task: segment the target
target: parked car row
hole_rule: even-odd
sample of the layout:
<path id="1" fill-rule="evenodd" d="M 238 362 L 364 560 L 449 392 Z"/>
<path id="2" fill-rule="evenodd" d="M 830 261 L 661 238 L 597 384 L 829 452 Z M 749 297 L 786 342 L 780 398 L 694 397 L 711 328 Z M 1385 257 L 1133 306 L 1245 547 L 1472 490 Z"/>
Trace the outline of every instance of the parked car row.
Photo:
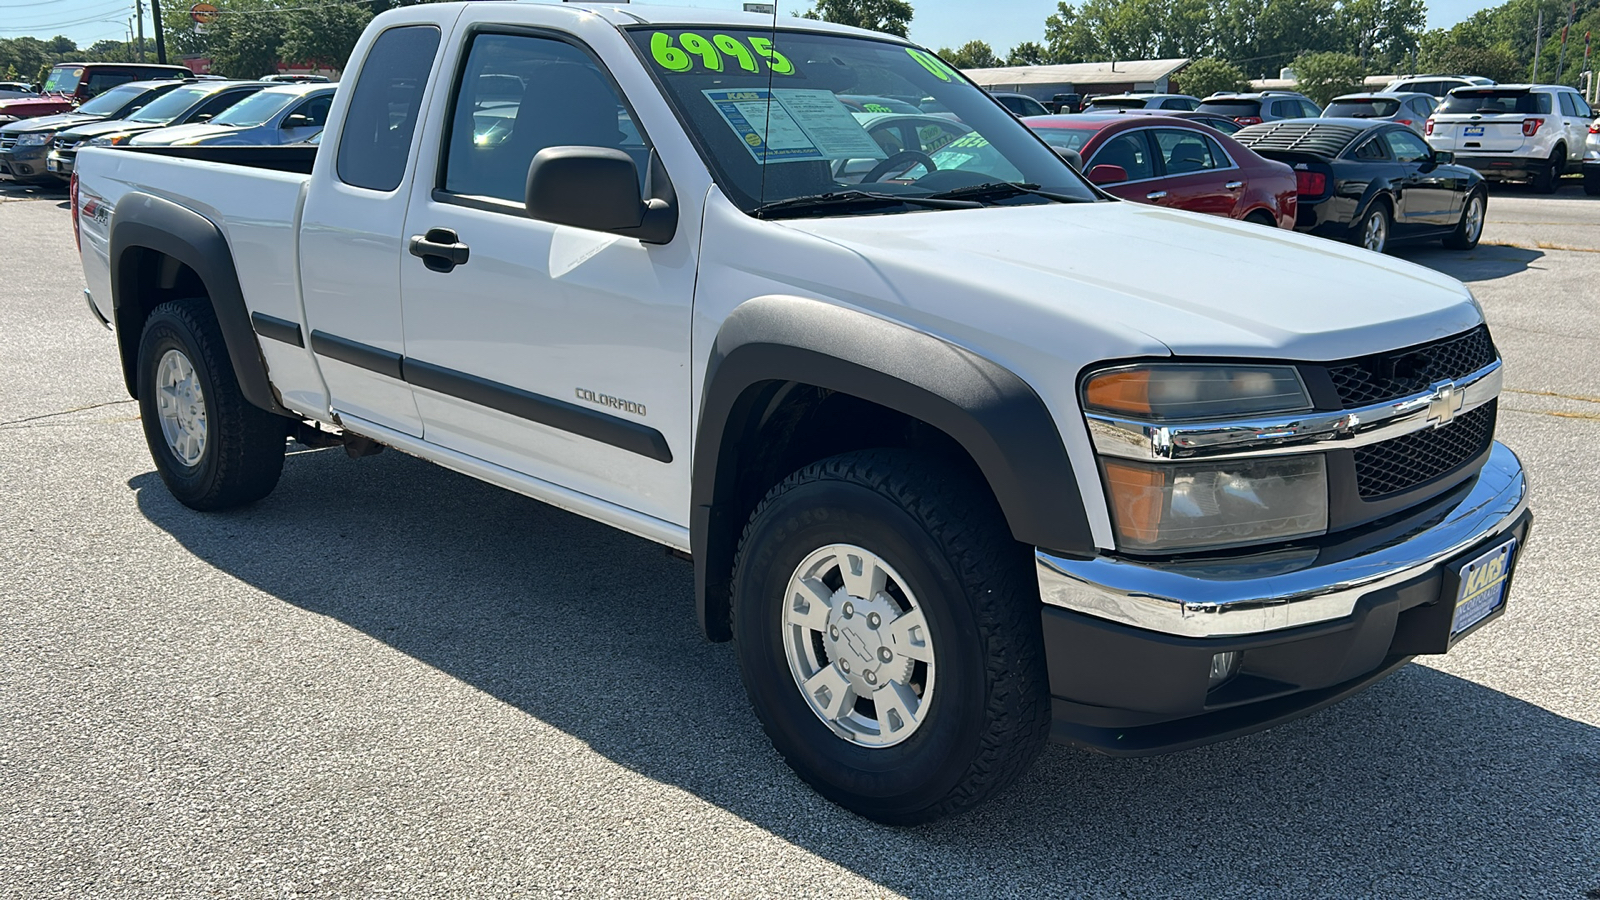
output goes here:
<path id="1" fill-rule="evenodd" d="M 322 129 L 337 85 L 329 83 L 166 79 L 119 84 L 69 112 L 12 122 L 0 127 L 0 177 L 27 183 L 49 183 L 70 178 L 78 151 L 86 145 L 269 145 L 295 143 L 308 139 Z"/>
<path id="2" fill-rule="evenodd" d="M 1539 192 L 1554 192 L 1563 174 L 1584 164 L 1588 139 L 1597 116 L 1579 91 L 1563 85 L 1494 85 L 1453 88 L 1425 125 L 1427 142 L 1436 149 L 1453 153 L 1458 161 L 1494 181 L 1527 181 Z"/>

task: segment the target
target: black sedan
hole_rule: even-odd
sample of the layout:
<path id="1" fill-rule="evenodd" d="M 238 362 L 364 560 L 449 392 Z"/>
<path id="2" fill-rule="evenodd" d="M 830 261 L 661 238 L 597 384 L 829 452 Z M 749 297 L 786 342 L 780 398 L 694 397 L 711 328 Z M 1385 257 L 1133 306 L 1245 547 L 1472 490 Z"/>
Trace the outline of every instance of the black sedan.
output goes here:
<path id="1" fill-rule="evenodd" d="M 1245 127 L 1232 136 L 1262 156 L 1288 163 L 1296 169 L 1299 198 L 1296 230 L 1344 240 L 1380 252 L 1394 242 L 1442 239 L 1448 248 L 1466 250 L 1475 247 L 1482 235 L 1488 196 L 1482 177 L 1473 169 L 1453 164 L 1452 153 L 1432 150 L 1420 135 L 1403 125 L 1359 119 L 1320 118 L 1283 120 Z"/>

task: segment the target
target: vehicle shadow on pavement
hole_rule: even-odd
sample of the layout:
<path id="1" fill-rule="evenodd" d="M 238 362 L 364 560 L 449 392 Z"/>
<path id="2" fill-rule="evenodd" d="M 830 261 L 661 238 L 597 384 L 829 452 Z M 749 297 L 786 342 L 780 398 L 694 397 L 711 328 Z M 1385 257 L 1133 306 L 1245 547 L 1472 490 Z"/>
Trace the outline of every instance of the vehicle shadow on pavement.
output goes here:
<path id="1" fill-rule="evenodd" d="M 1025 896 L 1128 896 L 1129 885 L 1164 884 L 1177 896 L 1577 897 L 1600 884 L 1592 840 L 1600 831 L 1600 731 L 1477 684 L 1416 665 L 1342 705 L 1263 734 L 1159 758 L 1119 761 L 1052 745 L 1018 786 L 973 814 L 910 830 L 877 826 L 822 801 L 784 767 L 749 711 L 731 648 L 704 642 L 694 622 L 691 568 L 655 545 L 398 453 L 353 462 L 337 451 L 292 453 L 277 493 L 251 508 L 227 514 L 201 515 L 177 505 L 153 472 L 131 479 L 141 513 L 199 558 L 286 603 L 328 616 L 566 732 L 627 769 L 687 791 L 885 888 L 916 897 Z"/>
<path id="2" fill-rule="evenodd" d="M 1466 283 L 1494 280 L 1522 273 L 1546 256 L 1545 251 L 1503 244 L 1484 243 L 1470 251 L 1454 251 L 1431 245 L 1399 246 L 1390 252 L 1395 256 L 1432 269 Z"/>

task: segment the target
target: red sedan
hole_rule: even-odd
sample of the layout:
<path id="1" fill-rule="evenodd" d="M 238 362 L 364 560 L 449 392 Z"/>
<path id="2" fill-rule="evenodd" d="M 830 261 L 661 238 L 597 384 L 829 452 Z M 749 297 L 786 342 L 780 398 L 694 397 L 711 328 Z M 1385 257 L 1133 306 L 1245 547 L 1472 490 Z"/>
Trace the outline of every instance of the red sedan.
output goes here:
<path id="1" fill-rule="evenodd" d="M 1051 146 L 1080 154 L 1088 180 L 1124 199 L 1244 220 L 1289 229 L 1295 226 L 1298 194 L 1295 173 L 1288 165 L 1266 159 L 1226 135 L 1192 121 L 1162 116 L 1088 115 L 1033 116 L 1022 120 Z"/>

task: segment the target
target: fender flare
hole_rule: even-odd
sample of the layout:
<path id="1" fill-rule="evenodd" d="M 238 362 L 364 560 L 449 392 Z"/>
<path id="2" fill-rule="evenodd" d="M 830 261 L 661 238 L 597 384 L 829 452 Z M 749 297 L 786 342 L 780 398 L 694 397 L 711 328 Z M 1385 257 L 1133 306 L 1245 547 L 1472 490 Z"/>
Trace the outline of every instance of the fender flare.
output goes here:
<path id="1" fill-rule="evenodd" d="M 137 304 L 124 302 L 137 293 L 138 267 L 130 264 L 130 250 L 145 249 L 166 255 L 193 270 L 203 284 L 221 330 L 242 395 L 253 405 L 284 416 L 294 415 L 281 406 L 270 384 L 266 363 L 253 330 L 230 248 L 224 233 L 211 220 L 176 203 L 141 192 L 131 192 L 117 201 L 109 229 L 109 250 L 113 313 L 125 381 L 131 396 L 137 396 L 137 351 L 144 311 Z"/>
<path id="2" fill-rule="evenodd" d="M 910 415 L 945 433 L 967 451 L 989 484 L 1017 541 L 1068 555 L 1094 555 L 1094 543 L 1078 486 L 1058 426 L 1046 405 L 1025 381 L 1001 365 L 933 335 L 861 312 L 818 301 L 789 297 L 763 297 L 743 303 L 725 320 L 710 352 L 693 458 L 690 535 L 695 567 L 696 605 L 701 627 L 711 640 L 726 640 L 731 571 L 745 511 L 736 509 L 739 445 L 750 437 L 767 396 L 760 386 L 794 381 L 847 394 Z"/>

